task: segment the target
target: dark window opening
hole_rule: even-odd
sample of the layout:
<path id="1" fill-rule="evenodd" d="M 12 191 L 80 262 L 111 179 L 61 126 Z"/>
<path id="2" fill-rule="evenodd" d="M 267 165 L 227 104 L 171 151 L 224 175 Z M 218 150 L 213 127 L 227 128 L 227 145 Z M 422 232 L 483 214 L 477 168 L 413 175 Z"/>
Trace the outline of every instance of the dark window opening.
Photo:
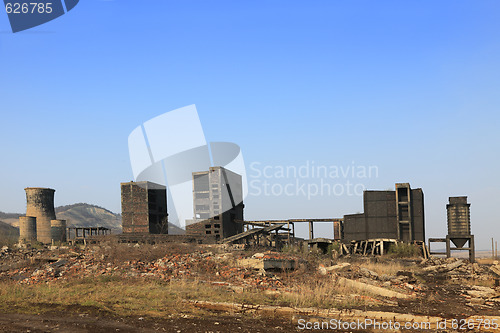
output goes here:
<path id="1" fill-rule="evenodd" d="M 408 192 L 409 188 L 399 188 L 397 189 L 398 193 L 398 198 L 399 202 L 408 202 L 408 197 L 409 199 Z"/>

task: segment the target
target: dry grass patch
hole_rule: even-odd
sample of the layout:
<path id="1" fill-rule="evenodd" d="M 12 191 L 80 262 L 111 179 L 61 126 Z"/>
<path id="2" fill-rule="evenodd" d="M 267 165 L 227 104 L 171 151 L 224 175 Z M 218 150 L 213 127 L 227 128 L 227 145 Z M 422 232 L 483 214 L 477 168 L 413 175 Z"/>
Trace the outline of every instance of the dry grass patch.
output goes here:
<path id="1" fill-rule="evenodd" d="M 364 304 L 364 302 L 350 297 L 353 291 L 338 287 L 331 278 L 316 280 L 312 279 L 307 283 L 299 285 L 290 292 L 282 293 L 269 293 L 257 288 L 245 289 L 241 292 L 235 292 L 228 287 L 215 285 L 195 280 L 171 280 L 170 282 L 152 281 L 141 279 L 121 279 L 116 277 L 108 276 L 95 279 L 87 278 L 64 282 L 34 285 L 21 285 L 14 282 L 6 282 L 0 283 L 0 311 L 12 312 L 35 313 L 57 309 L 88 307 L 118 315 L 128 316 L 134 315 L 162 316 L 170 314 L 198 311 L 185 305 L 185 300 L 200 300 L 216 302 L 226 302 L 259 305 L 330 308 L 335 307 L 347 308 Z"/>
<path id="2" fill-rule="evenodd" d="M 312 279 L 307 283 L 298 284 L 292 288 L 291 292 L 287 292 L 282 294 L 277 298 L 279 305 L 303 308 L 312 307 L 329 309 L 330 308 L 350 308 L 363 305 L 366 305 L 366 300 L 359 298 L 353 297 L 357 291 L 350 287 L 340 286 L 331 278 L 326 278 L 322 279 Z"/>
<path id="3" fill-rule="evenodd" d="M 21 285 L 11 282 L 0 284 L 0 309 L 11 311 L 14 305 L 20 312 L 37 313 L 43 305 L 60 306 L 90 306 L 97 309 L 121 315 L 135 315 L 139 314 L 155 316 L 159 316 L 178 311 L 175 309 L 185 309 L 178 304 L 184 299 L 196 298 L 205 299 L 223 298 L 224 291 L 218 287 L 203 286 L 196 281 L 192 282 L 174 281 L 166 283 L 151 281 L 105 277 L 97 279 L 86 278 L 63 283 L 32 285 Z"/>
<path id="4" fill-rule="evenodd" d="M 484 264 L 491 265 L 495 263 L 500 261 L 498 259 L 488 258 L 476 258 L 476 262 L 479 264 Z"/>
<path id="5" fill-rule="evenodd" d="M 395 261 L 387 261 L 385 262 L 365 262 L 360 264 L 360 267 L 365 268 L 374 272 L 380 275 L 384 275 L 394 276 L 400 271 L 410 271 L 414 273 L 415 267 L 411 267 L 405 266 L 399 262 Z"/>

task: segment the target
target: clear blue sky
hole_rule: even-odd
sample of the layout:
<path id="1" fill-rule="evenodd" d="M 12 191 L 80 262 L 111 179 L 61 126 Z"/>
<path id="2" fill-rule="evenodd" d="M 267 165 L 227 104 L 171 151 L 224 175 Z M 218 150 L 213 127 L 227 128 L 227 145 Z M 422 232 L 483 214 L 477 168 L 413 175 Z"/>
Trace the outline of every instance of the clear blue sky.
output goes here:
<path id="1" fill-rule="evenodd" d="M 157 115 L 187 105 L 196 104 L 208 141 L 228 141 L 240 144 L 246 164 L 300 166 L 311 160 L 317 165 L 377 165 L 379 176 L 361 181 L 369 189 L 391 189 L 397 181 L 424 188 L 428 238 L 446 235 L 446 204 L 449 196 L 467 195 L 471 204 L 472 229 L 479 241 L 478 248 L 489 248 L 490 236 L 500 240 L 499 152 L 500 142 L 500 1 L 483 1 L 126 1 L 82 0 L 72 11 L 53 21 L 30 30 L 12 35 L 5 11 L 0 14 L 0 110 L 2 117 L 0 135 L 0 168 L 3 178 L 0 194 L 0 211 L 23 212 L 25 208 L 24 186 L 48 186 L 56 189 L 56 205 L 87 201 L 120 212 L 119 183 L 133 179 L 128 157 L 127 137 L 134 128 Z M 247 219 L 338 216 L 363 210 L 361 196 L 318 196 L 309 200 L 299 196 L 249 196 L 245 212 Z M 275 179 L 276 183 L 291 181 Z"/>

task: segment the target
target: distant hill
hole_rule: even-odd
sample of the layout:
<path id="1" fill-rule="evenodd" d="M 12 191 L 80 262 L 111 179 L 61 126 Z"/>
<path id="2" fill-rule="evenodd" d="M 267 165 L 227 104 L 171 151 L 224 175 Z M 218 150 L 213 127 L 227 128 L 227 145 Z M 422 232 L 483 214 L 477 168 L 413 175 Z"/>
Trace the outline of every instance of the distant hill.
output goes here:
<path id="1" fill-rule="evenodd" d="M 10 225 L 10 224 L 0 221 L 0 234 L 3 238 L 4 236 L 9 237 L 16 237 L 16 239 L 19 235 L 19 229 Z"/>
<path id="2" fill-rule="evenodd" d="M 1 221 L 6 224 L 15 227 L 19 227 L 19 216 L 21 216 L 24 214 L 12 213 L 8 213 L 0 212 L 0 221 Z M 1 229 L 2 231 L 4 230 L 2 229 Z"/>
<path id="3" fill-rule="evenodd" d="M 57 218 L 60 219 L 66 220 L 68 227 L 78 226 L 83 227 L 95 227 L 97 226 L 106 227 L 117 231 L 121 229 L 121 214 L 116 214 L 102 207 L 84 203 L 71 204 L 73 205 L 60 206 L 55 209 Z"/>
<path id="4" fill-rule="evenodd" d="M 8 213 L 0 212 L 0 220 L 4 221 L 4 220 L 8 219 L 17 218 L 24 214 L 12 213 Z"/>

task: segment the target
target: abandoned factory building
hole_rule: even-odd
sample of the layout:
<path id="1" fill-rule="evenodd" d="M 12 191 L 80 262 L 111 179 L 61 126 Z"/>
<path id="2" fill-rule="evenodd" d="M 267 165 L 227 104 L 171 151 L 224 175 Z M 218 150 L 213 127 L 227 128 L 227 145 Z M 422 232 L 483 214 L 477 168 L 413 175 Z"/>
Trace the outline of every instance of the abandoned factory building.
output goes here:
<path id="1" fill-rule="evenodd" d="M 243 212 L 244 206 L 243 201 L 242 180 L 241 176 L 222 167 L 210 167 L 209 171 L 195 172 L 192 174 L 193 180 L 193 200 L 194 220 L 186 220 L 186 233 L 192 235 L 211 235 L 217 238 L 225 238 L 243 232 Z"/>
<path id="2" fill-rule="evenodd" d="M 152 182 L 143 181 L 139 182 L 135 182 L 121 183 L 122 228 L 123 233 L 139 233 L 164 234 L 168 234 L 168 219 L 167 208 L 166 187 Z"/>
<path id="3" fill-rule="evenodd" d="M 384 191 L 376 191 L 370 190 L 364 191 L 363 196 L 364 213 L 345 215 L 343 227 L 343 242 L 349 242 L 354 240 L 381 239 L 379 238 L 395 239 L 406 241 L 425 241 L 424 200 L 422 188 L 411 189 L 409 183 L 396 183 L 394 192 L 390 190 Z"/>

